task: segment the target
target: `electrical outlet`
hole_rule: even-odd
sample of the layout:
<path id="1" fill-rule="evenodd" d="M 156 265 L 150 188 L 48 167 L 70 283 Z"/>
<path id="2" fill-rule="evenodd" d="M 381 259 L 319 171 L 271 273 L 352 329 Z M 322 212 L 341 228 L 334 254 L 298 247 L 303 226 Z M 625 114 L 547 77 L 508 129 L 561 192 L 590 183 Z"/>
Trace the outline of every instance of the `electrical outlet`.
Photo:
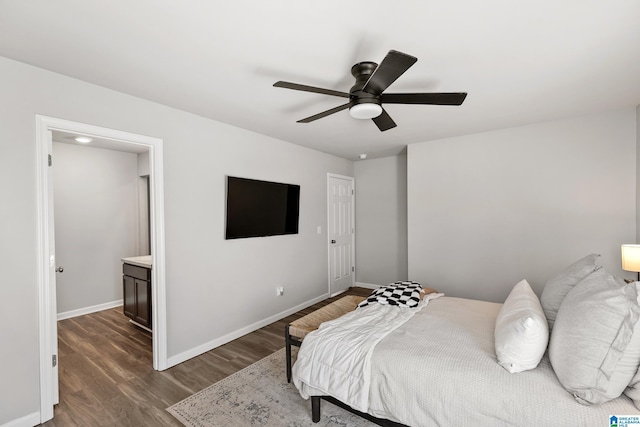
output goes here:
<path id="1" fill-rule="evenodd" d="M 284 293 L 284 287 L 277 287 L 276 291 L 276 295 L 278 296 L 282 296 Z"/>

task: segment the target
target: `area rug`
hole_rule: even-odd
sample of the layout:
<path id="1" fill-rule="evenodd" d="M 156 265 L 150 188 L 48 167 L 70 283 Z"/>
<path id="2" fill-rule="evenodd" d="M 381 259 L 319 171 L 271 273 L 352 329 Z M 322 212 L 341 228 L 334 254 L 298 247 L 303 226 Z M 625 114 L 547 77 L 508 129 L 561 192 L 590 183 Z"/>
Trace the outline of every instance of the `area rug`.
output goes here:
<path id="1" fill-rule="evenodd" d="M 284 348 L 166 409 L 187 427 L 242 427 L 247 426 L 286 427 L 320 426 L 325 427 L 370 427 L 374 424 L 328 402 L 322 401 L 321 421 L 317 423 L 311 422 L 311 402 L 302 398 L 293 384 L 286 383 L 285 364 L 285 350 Z"/>

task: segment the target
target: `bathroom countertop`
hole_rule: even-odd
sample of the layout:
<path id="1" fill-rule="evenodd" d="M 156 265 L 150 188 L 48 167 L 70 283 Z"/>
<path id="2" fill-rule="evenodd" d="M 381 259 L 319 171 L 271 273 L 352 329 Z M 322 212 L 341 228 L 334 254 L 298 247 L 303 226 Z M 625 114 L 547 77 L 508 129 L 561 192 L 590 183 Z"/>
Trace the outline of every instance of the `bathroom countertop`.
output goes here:
<path id="1" fill-rule="evenodd" d="M 152 267 L 152 262 L 151 255 L 143 255 L 145 256 L 140 256 L 121 258 L 122 262 L 134 265 L 151 269 Z"/>

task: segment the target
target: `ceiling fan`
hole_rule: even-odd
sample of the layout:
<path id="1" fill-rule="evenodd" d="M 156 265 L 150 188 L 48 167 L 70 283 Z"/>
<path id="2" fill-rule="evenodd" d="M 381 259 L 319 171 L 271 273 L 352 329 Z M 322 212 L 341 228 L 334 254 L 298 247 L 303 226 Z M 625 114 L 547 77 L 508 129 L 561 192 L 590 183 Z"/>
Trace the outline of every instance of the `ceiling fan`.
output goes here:
<path id="1" fill-rule="evenodd" d="M 350 116 L 360 119 L 371 119 L 382 132 L 397 126 L 382 106 L 382 104 L 412 104 L 435 105 L 461 105 L 467 96 L 467 92 L 437 93 L 382 93 L 417 61 L 416 57 L 391 49 L 379 65 L 374 62 L 366 61 L 355 64 L 351 69 L 351 73 L 356 79 L 355 85 L 351 87 L 349 93 L 282 81 L 276 82 L 273 86 L 340 97 L 348 98 L 350 102 L 297 121 L 299 123 L 308 123 L 349 108 Z"/>

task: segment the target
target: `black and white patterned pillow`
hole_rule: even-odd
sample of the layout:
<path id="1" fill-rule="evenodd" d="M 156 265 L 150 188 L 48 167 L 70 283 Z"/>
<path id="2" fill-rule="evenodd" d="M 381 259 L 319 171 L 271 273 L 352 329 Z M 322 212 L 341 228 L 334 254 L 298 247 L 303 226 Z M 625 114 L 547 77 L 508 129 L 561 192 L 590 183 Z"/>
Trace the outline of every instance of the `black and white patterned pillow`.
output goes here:
<path id="1" fill-rule="evenodd" d="M 377 289 L 365 300 L 360 303 L 357 307 L 364 307 L 371 304 L 376 303 L 387 305 L 411 307 L 415 307 L 421 302 L 421 293 L 422 287 L 419 283 L 411 281 L 398 281 Z"/>

